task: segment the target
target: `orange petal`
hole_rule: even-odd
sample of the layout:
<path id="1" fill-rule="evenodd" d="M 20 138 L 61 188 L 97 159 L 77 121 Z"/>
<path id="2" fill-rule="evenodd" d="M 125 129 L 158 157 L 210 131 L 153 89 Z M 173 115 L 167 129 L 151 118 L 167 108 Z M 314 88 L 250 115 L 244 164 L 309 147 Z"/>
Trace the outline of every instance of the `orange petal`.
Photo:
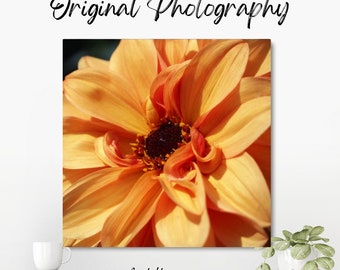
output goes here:
<path id="1" fill-rule="evenodd" d="M 192 161 L 194 161 L 194 155 L 192 151 L 191 144 L 189 143 L 187 144 L 182 146 L 175 151 L 166 162 L 163 169 L 164 173 L 167 177 L 170 180 L 174 180 L 183 179 L 187 177 L 187 172 L 192 169 Z"/>
<path id="2" fill-rule="evenodd" d="M 159 123 L 162 114 L 160 114 L 158 110 L 158 106 L 154 104 L 150 98 L 149 96 L 146 100 L 145 105 L 146 117 L 147 121 L 150 125 Z"/>
<path id="3" fill-rule="evenodd" d="M 82 69 L 90 67 L 94 68 L 103 69 L 108 69 L 109 65 L 109 61 L 105 60 L 90 56 L 85 56 L 81 58 L 80 59 L 78 63 L 78 69 Z"/>
<path id="4" fill-rule="evenodd" d="M 75 107 L 66 99 L 65 95 L 63 95 L 63 116 L 66 117 L 75 117 L 84 120 L 90 120 L 90 116 L 89 115 L 84 113 L 80 111 Z"/>
<path id="5" fill-rule="evenodd" d="M 233 214 L 214 211 L 209 211 L 211 222 L 212 227 L 215 234 L 221 244 L 226 247 L 263 247 L 267 242 L 269 237 L 263 228 L 243 217 Z"/>
<path id="6" fill-rule="evenodd" d="M 193 124 L 198 117 L 208 112 L 223 100 L 238 84 L 245 69 L 248 58 L 248 45 L 235 40 L 230 40 L 226 41 L 220 41 L 212 43 L 199 52 L 191 61 L 183 75 L 180 94 L 181 104 L 181 109 L 186 123 Z"/>
<path id="7" fill-rule="evenodd" d="M 69 239 L 64 237 L 63 241 L 63 245 L 65 246 L 72 247 L 97 247 L 100 243 L 100 233 L 96 233 L 95 235 L 82 239 Z"/>
<path id="8" fill-rule="evenodd" d="M 199 50 L 203 49 L 204 47 L 208 45 L 215 40 L 209 39 L 200 39 L 198 40 L 197 41 L 197 42 Z"/>
<path id="9" fill-rule="evenodd" d="M 271 83 L 269 78 L 260 78 L 248 77 L 246 78 L 242 78 L 239 85 L 233 90 L 227 98 L 212 110 L 210 111 L 208 115 L 205 115 L 196 120 L 194 127 L 198 128 L 202 134 L 207 135 L 217 131 L 223 126 L 225 126 L 232 114 L 234 114 L 240 106 L 250 100 L 271 95 Z"/>
<path id="10" fill-rule="evenodd" d="M 211 144 L 222 149 L 227 158 L 236 156 L 241 153 L 256 140 L 257 140 L 262 133 L 266 131 L 271 124 L 271 98 L 266 96 L 251 100 L 241 105 L 235 113 L 228 118 L 226 118 L 222 121 L 206 136 L 206 140 Z"/>
<path id="11" fill-rule="evenodd" d="M 196 164 L 194 162 L 192 167 L 197 168 L 191 170 L 186 166 L 180 167 L 181 172 L 178 174 L 179 178 L 175 178 L 173 173 L 169 178 L 167 173 L 161 174 L 159 177 L 160 182 L 164 190 L 168 196 L 172 199 L 174 203 L 185 209 L 187 211 L 196 215 L 200 215 L 203 211 L 205 207 L 205 193 L 201 174 Z"/>
<path id="12" fill-rule="evenodd" d="M 99 232 L 108 216 L 112 213 L 113 208 L 123 200 L 142 172 L 138 169 L 132 167 L 128 169 L 124 168 L 109 168 L 97 171 L 84 177 L 64 192 L 63 209 L 63 233 L 66 238 L 81 239 L 89 237 Z"/>
<path id="13" fill-rule="evenodd" d="M 179 63 L 185 60 L 185 54 L 187 50 L 188 44 L 188 40 L 183 39 L 179 40 L 172 39 L 166 40 L 158 39 L 160 40 L 154 40 L 155 45 L 160 55 L 163 59 L 167 66 L 171 66 L 171 65 Z"/>
<path id="14" fill-rule="evenodd" d="M 155 229 L 157 236 L 157 246 L 174 247 L 203 247 L 208 239 L 210 230 L 210 224 L 208 215 L 205 209 L 201 215 L 195 215 L 186 211 L 181 207 L 175 204 L 164 194 L 161 198 L 157 206 L 154 219 L 155 221 Z"/>
<path id="15" fill-rule="evenodd" d="M 139 232 L 132 240 L 129 244 L 128 247 L 155 247 L 154 236 L 151 221 L 149 221 Z"/>
<path id="16" fill-rule="evenodd" d="M 63 168 L 63 193 L 72 185 L 76 183 L 78 180 L 87 175 L 93 172 L 98 170 L 98 168 L 93 168 L 79 169 L 73 170 L 75 169 L 67 169 Z"/>
<path id="17" fill-rule="evenodd" d="M 195 215 L 199 215 L 202 213 L 204 205 L 202 202 L 199 188 L 196 184 L 192 182 L 187 180 L 183 181 L 169 181 L 163 173 L 159 178 L 161 184 L 164 190 L 169 197 L 175 204 L 189 212 Z"/>
<path id="18" fill-rule="evenodd" d="M 96 152 L 99 157 L 107 164 L 113 167 L 120 166 L 129 166 L 134 165 L 138 163 L 137 159 L 131 147 L 132 140 L 123 136 L 119 136 L 116 132 L 106 132 L 105 136 L 101 137 L 96 140 Z"/>
<path id="19" fill-rule="evenodd" d="M 266 180 L 269 187 L 270 189 L 271 187 L 271 146 L 270 139 L 271 129 L 269 128 L 263 135 L 246 150 L 254 159 L 259 166 Z"/>
<path id="20" fill-rule="evenodd" d="M 172 71 L 176 69 L 176 65 L 173 65 L 161 71 L 158 75 L 154 80 L 151 86 L 150 93 L 150 98 L 154 106 L 157 111 L 160 118 L 165 117 L 165 113 L 164 98 L 164 87 L 166 83 L 167 79 L 171 73 Z"/>
<path id="21" fill-rule="evenodd" d="M 154 170 L 154 171 L 147 172 L 141 177 L 139 179 L 131 189 L 129 193 L 121 204 L 112 211 L 111 215 L 107 218 L 102 231 L 102 237 L 101 242 L 104 247 L 122 246 L 127 246 L 132 240 L 149 221 L 154 214 L 157 203 L 162 190 L 158 181 L 154 179 L 158 172 Z"/>
<path id="22" fill-rule="evenodd" d="M 182 63 L 177 65 L 173 65 L 170 73 L 164 86 L 164 103 L 165 107 L 167 110 L 167 114 L 171 116 L 177 116 L 182 118 L 182 117 L 180 109 L 180 86 L 182 77 L 185 70 L 189 63 L 188 61 Z"/>
<path id="23" fill-rule="evenodd" d="M 64 81 L 64 89 L 66 97 L 78 108 L 82 111 L 94 117 L 121 127 L 133 133 L 147 134 L 149 130 L 145 117 L 145 113 L 144 109 L 135 96 L 133 96 L 131 91 L 132 87 L 129 83 L 116 75 L 105 72 L 101 72 L 94 70 L 85 69 L 81 70 L 78 70 L 68 75 Z"/>
<path id="24" fill-rule="evenodd" d="M 121 40 L 118 46 L 111 56 L 110 63 L 110 69 L 121 75 L 133 84 L 131 91 L 134 91 L 139 97 L 140 101 L 144 102 L 150 92 L 150 87 L 154 78 L 157 74 L 157 68 L 158 64 L 157 57 L 157 51 L 152 40 Z"/>
<path id="25" fill-rule="evenodd" d="M 207 145 L 207 144 L 203 136 L 197 129 L 193 128 L 191 128 L 191 138 L 192 150 L 195 155 L 196 159 L 196 162 L 201 172 L 205 174 L 208 174 L 214 171 L 220 164 L 223 158 L 224 160 L 225 158 L 221 150 L 221 149 L 216 147 Z"/>
<path id="26" fill-rule="evenodd" d="M 106 165 L 96 154 L 94 145 L 95 145 L 96 136 L 91 134 L 65 134 L 63 137 L 63 168 L 73 169 L 92 168 L 105 167 Z"/>
<path id="27" fill-rule="evenodd" d="M 266 226 L 270 225 L 270 209 L 271 205 L 270 194 L 266 181 L 256 163 L 249 154 L 245 153 L 237 157 L 227 160 L 226 164 L 222 164 L 217 170 L 207 177 L 206 188 L 207 195 L 214 204 L 223 211 L 229 212 L 241 215 L 252 220 L 261 226 Z"/>
<path id="28" fill-rule="evenodd" d="M 247 40 L 247 41 L 249 45 L 249 60 L 247 66 L 247 68 L 244 75 L 245 77 L 258 76 L 262 76 L 267 74 L 271 72 L 271 43 L 270 39 L 255 39 L 253 40 Z"/>

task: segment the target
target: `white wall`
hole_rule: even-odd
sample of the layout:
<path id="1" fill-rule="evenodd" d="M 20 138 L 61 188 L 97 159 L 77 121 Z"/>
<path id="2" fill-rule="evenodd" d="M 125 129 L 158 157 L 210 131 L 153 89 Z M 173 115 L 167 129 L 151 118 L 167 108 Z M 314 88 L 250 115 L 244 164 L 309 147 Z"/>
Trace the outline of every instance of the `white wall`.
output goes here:
<path id="1" fill-rule="evenodd" d="M 290 1 L 291 6 L 286 20 L 282 26 L 278 26 L 275 21 L 258 17 L 254 19 L 250 30 L 246 28 L 246 18 L 229 19 L 214 26 L 210 19 L 178 18 L 163 17 L 157 22 L 153 22 L 151 11 L 145 11 L 145 15 L 130 19 L 125 18 L 98 19 L 91 27 L 79 16 L 58 21 L 53 19 L 48 1 L 9 1 L 2 3 L 0 52 L 1 84 L 0 112 L 1 118 L 0 208 L 1 222 L 0 269 L 34 269 L 32 258 L 32 242 L 38 240 L 61 240 L 62 233 L 61 198 L 61 136 L 62 124 L 61 120 L 62 38 L 69 38 L 221 38 L 272 38 L 273 83 L 273 235 L 280 234 L 282 229 L 298 230 L 305 224 L 321 225 L 326 228 L 325 234 L 337 251 L 335 258 L 337 270 L 340 260 L 340 214 L 339 210 L 340 152 L 339 62 L 340 62 L 338 24 L 339 3 L 334 0 L 326 2 L 312 1 Z M 72 260 L 60 269 L 114 269 L 129 270 L 134 266 L 136 270 L 161 267 L 165 270 L 192 269 L 254 269 L 261 260 L 260 253 L 252 249 L 73 249 Z"/>

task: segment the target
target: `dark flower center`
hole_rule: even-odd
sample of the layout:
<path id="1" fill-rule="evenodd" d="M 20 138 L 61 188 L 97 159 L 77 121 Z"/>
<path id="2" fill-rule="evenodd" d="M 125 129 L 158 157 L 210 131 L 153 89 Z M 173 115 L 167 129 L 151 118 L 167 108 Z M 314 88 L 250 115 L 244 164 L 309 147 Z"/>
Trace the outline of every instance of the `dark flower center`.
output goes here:
<path id="1" fill-rule="evenodd" d="M 167 119 L 164 119 L 158 127 L 152 131 L 146 136 L 138 136 L 136 141 L 138 142 L 132 145 L 137 158 L 142 160 L 147 166 L 146 170 L 162 169 L 165 162 L 176 149 L 182 145 L 190 141 L 190 126 L 183 123 Z"/>
<path id="2" fill-rule="evenodd" d="M 174 152 L 178 148 L 178 144 L 181 143 L 183 138 L 181 133 L 181 129 L 179 125 L 175 125 L 173 122 L 169 121 L 167 123 L 161 124 L 159 128 L 151 132 L 147 137 L 145 141 L 145 147 L 146 153 L 149 157 L 154 158 L 161 157 L 159 158 L 163 159 L 168 155 Z"/>

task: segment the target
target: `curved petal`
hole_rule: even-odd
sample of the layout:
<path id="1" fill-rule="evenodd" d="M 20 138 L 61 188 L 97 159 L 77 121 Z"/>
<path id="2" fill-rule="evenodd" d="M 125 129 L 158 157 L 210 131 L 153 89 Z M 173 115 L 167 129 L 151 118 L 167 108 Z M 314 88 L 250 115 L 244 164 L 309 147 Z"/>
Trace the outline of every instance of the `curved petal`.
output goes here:
<path id="1" fill-rule="evenodd" d="M 206 137 L 206 140 L 211 144 L 223 149 L 224 155 L 228 158 L 233 157 L 241 153 L 256 140 L 258 139 L 260 135 L 266 131 L 271 124 L 271 98 L 266 96 L 251 100 L 241 105 L 234 114 L 220 122 Z"/>
<path id="2" fill-rule="evenodd" d="M 82 119 L 74 117 L 67 116 L 63 118 L 63 133 L 66 134 L 85 133 L 100 134 L 104 134 L 106 131 L 114 128 L 114 126 L 104 122 L 98 121 L 94 121 L 96 120 L 90 118 L 87 120 Z"/>
<path id="3" fill-rule="evenodd" d="M 248 44 L 235 40 L 228 40 L 226 41 L 220 41 L 212 43 L 197 53 L 197 54 L 191 61 L 184 73 L 181 84 L 180 95 L 181 109 L 185 122 L 192 125 L 198 117 L 208 112 L 227 97 L 232 90 L 237 86 L 244 72 L 248 58 Z"/>
<path id="4" fill-rule="evenodd" d="M 117 135 L 117 133 L 113 132 L 106 132 L 105 136 L 101 137 L 96 140 L 96 151 L 98 156 L 107 164 L 113 167 L 118 166 L 126 166 L 137 165 L 138 161 L 132 149 L 131 144 L 131 139 L 126 137 Z"/>
<path id="5" fill-rule="evenodd" d="M 163 171 L 166 176 L 170 181 L 175 180 L 187 179 L 187 174 L 192 168 L 192 161 L 194 161 L 194 155 L 191 148 L 191 144 L 189 143 L 182 146 L 175 151 L 166 162 L 164 166 Z"/>
<path id="6" fill-rule="evenodd" d="M 242 104 L 257 98 L 264 97 L 271 97 L 271 83 L 269 78 L 260 78 L 248 77 L 246 78 L 242 78 L 239 84 L 230 94 L 227 98 L 212 110 L 206 115 L 196 120 L 194 127 L 198 128 L 202 134 L 207 136 L 214 132 L 218 132 L 218 128 L 225 126 L 230 116 L 236 112 Z"/>
<path id="7" fill-rule="evenodd" d="M 85 56 L 81 58 L 80 59 L 78 62 L 78 69 L 88 68 L 89 67 L 101 69 L 108 69 L 109 65 L 109 61 L 94 57 L 90 56 Z"/>
<path id="8" fill-rule="evenodd" d="M 151 221 L 149 221 L 139 232 L 131 241 L 128 246 L 129 247 L 155 247 L 154 235 Z"/>
<path id="9" fill-rule="evenodd" d="M 150 171 L 143 174 L 131 189 L 131 190 L 122 203 L 112 211 L 111 215 L 107 219 L 102 230 L 101 242 L 104 247 L 111 247 L 115 246 L 119 247 L 128 245 L 132 240 L 149 221 L 154 214 L 157 203 L 162 192 L 161 186 L 158 181 L 154 179 L 157 175 L 158 171 Z"/>
<path id="10" fill-rule="evenodd" d="M 207 144 L 203 136 L 197 129 L 193 128 L 191 128 L 191 138 L 192 150 L 195 155 L 196 159 L 196 162 L 199 168 L 202 173 L 208 174 L 214 171 L 220 164 L 225 158 L 222 153 L 221 149 L 216 147 L 207 145 Z"/>
<path id="11" fill-rule="evenodd" d="M 160 39 L 156 40 L 154 40 L 155 45 L 160 55 L 163 59 L 167 66 L 171 66 L 171 65 L 179 63 L 185 60 L 185 54 L 187 50 L 188 44 L 189 41 L 184 39 L 177 40 L 173 39 L 166 40 Z"/>
<path id="12" fill-rule="evenodd" d="M 67 169 L 63 168 L 63 193 L 72 185 L 79 181 L 80 179 L 89 174 L 95 171 L 98 171 L 98 168 L 94 168 L 76 169 Z"/>
<path id="13" fill-rule="evenodd" d="M 91 117 L 87 114 L 84 113 L 80 111 L 75 107 L 66 99 L 65 95 L 63 95 L 63 116 L 66 117 L 70 117 L 79 118 L 79 119 L 87 121 L 91 119 Z"/>
<path id="14" fill-rule="evenodd" d="M 192 163 L 194 156 L 189 143 L 176 150 L 165 164 L 164 169 L 164 173 L 159 175 L 159 180 L 164 190 L 167 194 L 174 202 L 188 211 L 196 215 L 202 213 L 204 206 L 204 201 L 202 201 L 202 197 L 204 197 L 204 192 L 202 193 L 202 187 L 198 186 L 197 178 L 199 171 L 192 168 L 196 165 Z"/>
<path id="15" fill-rule="evenodd" d="M 204 204 L 202 202 L 202 195 L 196 183 L 187 180 L 183 181 L 169 181 L 163 173 L 159 178 L 161 184 L 164 190 L 171 200 L 177 205 L 187 211 L 195 215 L 200 215 L 203 211 Z"/>
<path id="16" fill-rule="evenodd" d="M 221 244 L 226 247 L 262 247 L 266 244 L 269 239 L 268 235 L 263 228 L 252 222 L 244 217 L 228 213 L 219 212 L 215 211 L 209 211 L 211 222 L 212 227 L 215 234 Z"/>
<path id="17" fill-rule="evenodd" d="M 180 102 L 180 89 L 181 81 L 183 74 L 185 71 L 189 63 L 188 61 L 182 63 L 177 65 L 173 65 L 168 77 L 165 83 L 164 88 L 164 95 L 163 99 L 164 101 L 164 105 L 166 109 L 167 116 L 175 116 L 181 118 L 183 118 L 181 113 Z"/>
<path id="18" fill-rule="evenodd" d="M 161 122 L 160 121 L 162 114 L 163 113 L 159 112 L 159 107 L 152 102 L 152 101 L 149 96 L 146 100 L 145 104 L 145 108 L 147 123 L 151 126 L 156 125 Z"/>
<path id="19" fill-rule="evenodd" d="M 105 167 L 106 165 L 97 155 L 95 149 L 95 141 L 98 135 L 98 134 L 92 135 L 94 134 L 64 134 L 63 139 L 63 167 L 69 169 L 95 168 Z"/>
<path id="20" fill-rule="evenodd" d="M 271 128 L 270 128 L 257 140 L 246 150 L 254 159 L 259 166 L 266 180 L 269 187 L 270 189 L 271 187 L 271 134 Z"/>
<path id="21" fill-rule="evenodd" d="M 271 205 L 270 194 L 266 181 L 256 163 L 249 154 L 245 153 L 235 158 L 228 159 L 226 164 L 223 164 L 215 171 L 211 175 L 207 176 L 206 187 L 207 194 L 211 201 L 219 208 L 224 211 L 241 215 L 250 219 L 261 226 L 266 226 L 270 225 L 270 209 Z"/>
<path id="22" fill-rule="evenodd" d="M 83 239 L 75 239 L 63 238 L 63 244 L 64 246 L 73 247 L 98 247 L 96 246 L 100 245 L 100 233 L 97 233 L 93 235 Z"/>
<path id="23" fill-rule="evenodd" d="M 117 73 L 122 75 L 133 84 L 131 91 L 133 91 L 139 96 L 139 100 L 143 103 L 149 94 L 151 85 L 153 80 L 157 74 L 158 61 L 157 58 L 157 51 L 152 40 L 129 40 L 121 40 L 118 46 L 110 58 L 110 69 Z"/>
<path id="24" fill-rule="evenodd" d="M 89 237 L 99 232 L 108 216 L 112 213 L 113 208 L 123 200 L 138 178 L 143 173 L 138 169 L 131 167 L 129 169 L 123 168 L 107 168 L 87 175 L 78 181 L 64 192 L 63 207 L 63 233 L 66 238 L 70 238 L 81 239 Z"/>
<path id="25" fill-rule="evenodd" d="M 69 74 L 64 81 L 64 88 L 65 96 L 69 99 L 72 104 L 82 111 L 92 116 L 121 127 L 130 132 L 137 133 L 148 134 L 149 128 L 146 122 L 144 109 L 141 105 L 131 93 L 131 85 L 120 77 L 110 73 L 87 69 L 82 69 Z"/>
<path id="26" fill-rule="evenodd" d="M 210 223 L 206 208 L 201 215 L 195 215 L 186 211 L 182 208 L 174 203 L 164 194 L 161 198 L 157 206 L 154 219 L 155 223 L 155 229 L 157 236 L 158 246 L 175 247 L 203 247 L 206 243 L 208 239 L 210 231 Z"/>
<path id="27" fill-rule="evenodd" d="M 249 76 L 263 76 L 271 72 L 271 43 L 270 39 L 256 39 L 252 40 L 247 40 L 247 41 L 249 45 L 249 59 L 248 61 L 247 68 L 244 75 L 245 77 Z"/>

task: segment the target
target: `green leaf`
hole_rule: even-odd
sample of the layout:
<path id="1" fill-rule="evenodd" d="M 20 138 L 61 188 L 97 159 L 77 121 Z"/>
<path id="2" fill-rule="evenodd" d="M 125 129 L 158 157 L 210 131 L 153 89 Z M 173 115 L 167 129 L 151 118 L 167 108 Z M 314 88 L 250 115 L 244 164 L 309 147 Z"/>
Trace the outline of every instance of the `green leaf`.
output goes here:
<path id="1" fill-rule="evenodd" d="M 309 233 L 313 228 L 313 227 L 309 225 L 305 225 L 303 228 L 303 229 L 307 229 Z"/>
<path id="2" fill-rule="evenodd" d="M 271 242 L 283 241 L 285 239 L 278 237 L 271 237 Z"/>
<path id="3" fill-rule="evenodd" d="M 311 241 L 317 241 L 321 240 L 325 242 L 327 242 L 330 240 L 327 238 L 323 238 L 317 235 L 313 236 L 310 236 L 308 240 Z"/>
<path id="4" fill-rule="evenodd" d="M 319 235 L 323 232 L 324 232 L 324 227 L 320 226 L 317 226 L 313 228 L 310 232 L 310 236 L 314 236 Z"/>
<path id="5" fill-rule="evenodd" d="M 272 257 L 275 253 L 275 249 L 272 247 L 267 247 L 263 249 L 262 253 L 262 257 L 264 258 L 268 258 Z"/>
<path id="6" fill-rule="evenodd" d="M 266 263 L 262 263 L 259 267 L 258 266 L 256 270 L 270 270 L 271 269 L 269 265 Z"/>
<path id="7" fill-rule="evenodd" d="M 318 264 L 318 265 L 324 269 L 328 270 L 333 268 L 335 264 L 333 259 L 332 259 L 328 257 L 320 257 L 315 260 Z"/>
<path id="8" fill-rule="evenodd" d="M 324 244 L 316 244 L 313 246 L 324 255 L 330 257 L 331 257 L 335 254 L 335 250 L 331 246 Z"/>
<path id="9" fill-rule="evenodd" d="M 291 241 L 292 233 L 286 230 L 283 230 L 282 232 L 286 239 L 287 240 L 289 241 L 290 239 Z"/>
<path id="10" fill-rule="evenodd" d="M 288 241 L 282 240 L 284 241 L 279 241 L 274 244 L 273 246 L 275 250 L 279 250 L 280 251 L 288 249 L 290 246 L 290 242 Z"/>
<path id="11" fill-rule="evenodd" d="M 310 255 L 311 251 L 311 246 L 307 244 L 297 244 L 292 248 L 291 252 L 291 256 L 295 259 L 299 260 L 304 259 Z"/>
<path id="12" fill-rule="evenodd" d="M 292 235 L 292 240 L 299 243 L 306 243 L 307 241 L 308 231 L 309 230 L 305 229 L 304 230 L 297 232 Z"/>
<path id="13" fill-rule="evenodd" d="M 309 261 L 303 266 L 302 270 L 318 270 L 318 264 L 314 261 Z"/>

